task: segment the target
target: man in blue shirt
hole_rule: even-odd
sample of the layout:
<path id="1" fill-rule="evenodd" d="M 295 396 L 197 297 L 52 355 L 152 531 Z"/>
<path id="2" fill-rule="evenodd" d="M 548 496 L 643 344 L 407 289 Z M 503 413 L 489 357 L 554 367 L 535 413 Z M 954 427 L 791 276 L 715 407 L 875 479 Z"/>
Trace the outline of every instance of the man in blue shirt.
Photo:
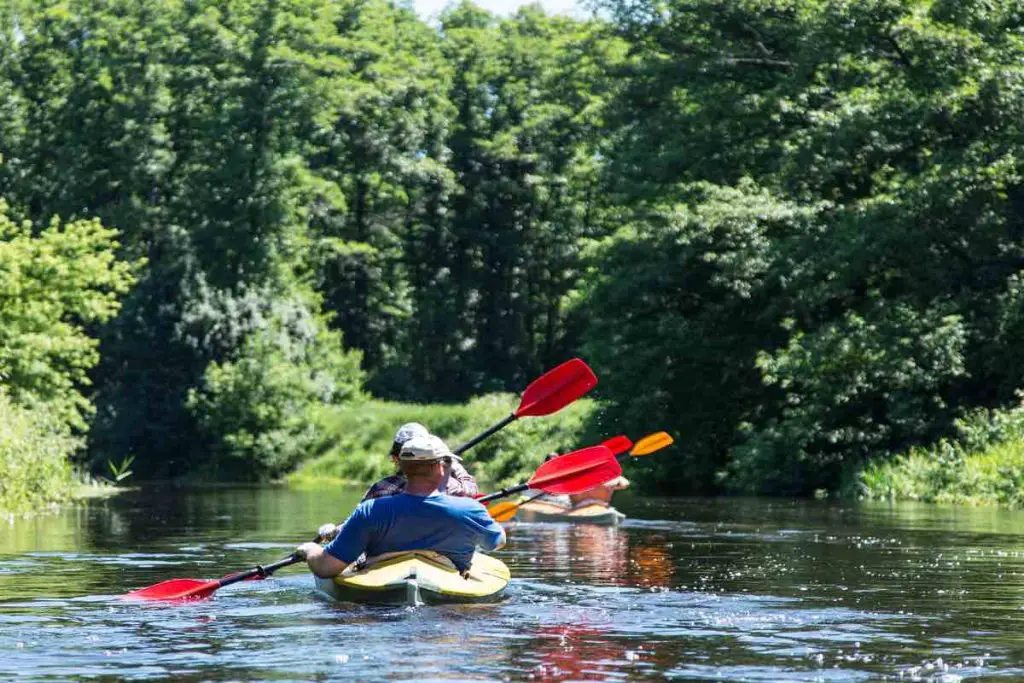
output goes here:
<path id="1" fill-rule="evenodd" d="M 325 548 L 315 543 L 304 543 L 297 548 L 297 554 L 306 560 L 311 571 L 324 579 L 335 576 L 365 553 L 369 558 L 385 553 L 418 550 L 432 550 L 449 558 L 460 572 L 467 572 L 476 547 L 486 550 L 495 550 L 503 546 L 506 540 L 504 530 L 489 515 L 483 505 L 469 498 L 454 497 L 438 493 L 438 487 L 445 473 L 444 460 L 453 456 L 440 438 L 428 434 L 415 436 L 403 445 L 399 454 L 399 465 L 408 482 L 404 492 L 392 496 L 364 501 L 354 511 L 341 527 L 333 541 Z"/>

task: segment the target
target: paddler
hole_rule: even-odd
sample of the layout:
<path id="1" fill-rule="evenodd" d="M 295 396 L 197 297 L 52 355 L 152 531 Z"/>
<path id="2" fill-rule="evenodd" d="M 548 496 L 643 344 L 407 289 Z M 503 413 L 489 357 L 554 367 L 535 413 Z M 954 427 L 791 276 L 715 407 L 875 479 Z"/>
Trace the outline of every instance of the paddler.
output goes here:
<path id="1" fill-rule="evenodd" d="M 548 495 L 540 496 L 540 500 L 551 504 L 560 506 L 570 510 L 597 504 L 604 507 L 610 507 L 612 498 L 615 492 L 628 488 L 630 484 L 629 480 L 623 476 L 619 476 L 594 488 L 579 494 L 567 496 L 563 495 Z M 558 457 L 559 453 L 551 453 L 543 460 L 546 462 L 554 458 Z M 530 490 L 526 495 L 530 498 Z"/>
<path id="2" fill-rule="evenodd" d="M 504 529 L 491 518 L 484 506 L 470 498 L 445 495 L 438 490 L 445 475 L 445 460 L 455 457 L 440 438 L 426 434 L 411 437 L 402 445 L 397 460 L 407 483 L 403 491 L 394 495 L 363 501 L 341 526 L 333 540 L 325 547 L 311 542 L 300 545 L 295 551 L 318 577 L 329 578 L 337 575 L 363 555 L 370 558 L 386 553 L 420 550 L 434 551 L 448 558 L 461 573 L 468 572 L 473 553 L 478 548 L 488 551 L 502 547 L 506 541 Z"/>
<path id="3" fill-rule="evenodd" d="M 445 473 L 439 486 L 439 491 L 455 496 L 472 497 L 479 492 L 474 477 L 468 473 L 462 464 L 459 456 L 449 453 L 449 457 L 444 460 Z M 396 474 L 385 477 L 373 484 L 366 492 L 360 502 L 395 495 L 405 490 L 407 483 L 405 475 L 399 470 Z M 389 456 L 397 469 L 400 464 L 399 453 L 404 444 L 414 437 L 430 436 L 428 429 L 420 423 L 412 422 L 401 425 L 395 433 Z M 323 541 L 330 541 L 334 536 L 338 527 L 333 523 L 325 523 L 318 528 L 318 538 Z"/>
<path id="4" fill-rule="evenodd" d="M 569 496 L 570 501 L 573 509 L 580 508 L 595 504 L 605 507 L 610 507 L 612 498 L 615 492 L 628 488 L 630 484 L 629 480 L 622 476 L 619 476 L 614 479 L 583 493 Z"/>
<path id="5" fill-rule="evenodd" d="M 440 490 L 454 496 L 474 497 L 479 491 L 475 480 L 461 464 L 461 458 L 450 453 L 450 457 L 445 464 L 445 471 Z M 371 486 L 364 495 L 363 501 L 398 494 L 406 488 L 406 477 L 399 472 L 393 475 L 385 477 Z M 420 423 L 404 423 L 396 432 L 389 455 L 395 466 L 399 466 L 399 454 L 403 445 L 413 437 L 430 435 L 428 429 Z"/>

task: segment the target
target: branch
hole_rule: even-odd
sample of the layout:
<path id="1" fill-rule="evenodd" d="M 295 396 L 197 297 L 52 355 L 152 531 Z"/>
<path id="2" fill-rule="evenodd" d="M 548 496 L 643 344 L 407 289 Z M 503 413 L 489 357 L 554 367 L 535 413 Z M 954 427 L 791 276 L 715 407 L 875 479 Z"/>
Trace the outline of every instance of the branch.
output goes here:
<path id="1" fill-rule="evenodd" d="M 782 70 L 789 70 L 794 68 L 797 64 L 789 61 L 757 58 L 725 57 L 716 60 L 718 64 L 729 66 L 757 66 L 771 69 Z"/>

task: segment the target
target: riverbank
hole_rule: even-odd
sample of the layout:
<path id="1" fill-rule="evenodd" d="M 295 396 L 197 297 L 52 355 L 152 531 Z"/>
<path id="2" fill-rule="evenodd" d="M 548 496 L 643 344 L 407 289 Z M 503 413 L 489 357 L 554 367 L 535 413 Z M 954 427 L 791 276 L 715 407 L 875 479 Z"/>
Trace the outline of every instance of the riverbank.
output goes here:
<path id="1" fill-rule="evenodd" d="M 952 440 L 942 440 L 931 448 L 916 448 L 889 460 L 872 462 L 857 475 L 855 486 L 857 496 L 868 500 L 919 501 L 932 503 L 1024 507 L 1024 410 L 1017 408 L 1005 411 L 980 411 L 958 423 L 959 438 Z"/>
<path id="2" fill-rule="evenodd" d="M 120 489 L 87 475 L 75 471 L 69 459 L 81 444 L 41 409 L 32 410 L 13 404 L 5 393 L 0 392 L 0 520 L 57 510 L 62 505 L 86 499 L 104 498 L 117 494 Z"/>
<path id="3" fill-rule="evenodd" d="M 30 410 L 14 404 L 4 392 L 0 392 L 0 513 L 19 513 L 67 501 L 73 496 L 74 483 L 69 458 L 76 445 L 74 440 L 62 433 L 61 427 L 42 410 Z"/>
<path id="4" fill-rule="evenodd" d="M 859 494 L 867 500 L 916 501 L 933 503 L 1024 507 L 1024 441 L 1015 441 L 991 447 L 980 452 L 966 453 L 955 446 L 944 442 L 937 450 L 918 449 L 888 462 L 870 465 L 859 476 Z"/>
<path id="5" fill-rule="evenodd" d="M 421 422 L 438 435 L 453 449 L 508 415 L 517 405 L 518 397 L 512 394 L 487 394 L 463 404 L 418 404 L 371 400 L 361 404 L 324 409 L 318 417 L 321 435 L 315 455 L 288 477 L 289 484 L 300 485 L 333 482 L 364 486 L 395 471 L 388 457 L 395 429 L 405 422 Z M 553 451 L 564 453 L 585 446 L 586 426 L 595 408 L 593 400 L 581 399 L 556 414 L 537 419 L 525 418 L 497 433 L 466 453 L 466 463 L 482 485 L 493 487 L 524 481 L 542 461 L 545 455 Z"/>

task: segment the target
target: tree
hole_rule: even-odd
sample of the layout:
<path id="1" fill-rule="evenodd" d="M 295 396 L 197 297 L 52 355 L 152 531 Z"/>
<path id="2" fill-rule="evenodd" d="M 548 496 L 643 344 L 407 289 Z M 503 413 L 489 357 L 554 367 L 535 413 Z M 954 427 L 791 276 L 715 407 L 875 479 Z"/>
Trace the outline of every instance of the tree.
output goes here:
<path id="1" fill-rule="evenodd" d="M 643 474 L 645 484 L 667 492 L 707 493 L 716 489 L 716 472 L 726 464 L 728 452 L 741 441 L 740 425 L 778 400 L 778 391 L 761 383 L 757 355 L 764 349 L 785 343 L 786 333 L 781 324 L 785 313 L 772 302 L 784 285 L 786 273 L 780 266 L 780 245 L 813 232 L 819 218 L 818 211 L 779 200 L 748 181 L 733 189 L 700 184 L 683 189 L 684 203 L 639 211 L 614 235 L 598 245 L 590 273 L 577 304 L 589 322 L 583 351 L 601 378 L 600 390 L 607 403 L 596 420 L 598 425 L 617 425 L 616 430 L 639 434 L 670 428 L 680 447 L 679 457 L 651 460 Z"/>
<path id="2" fill-rule="evenodd" d="M 97 340 L 87 333 L 89 327 L 110 320 L 120 310 L 121 298 L 134 283 L 133 266 L 116 258 L 116 232 L 102 226 L 97 220 L 63 223 L 56 218 L 37 231 L 29 221 L 15 222 L 8 217 L 7 203 L 0 198 L 0 377 L 11 400 L 18 405 L 48 411 L 62 430 L 82 435 L 94 409 L 86 393 L 89 382 L 88 373 L 98 360 Z"/>

